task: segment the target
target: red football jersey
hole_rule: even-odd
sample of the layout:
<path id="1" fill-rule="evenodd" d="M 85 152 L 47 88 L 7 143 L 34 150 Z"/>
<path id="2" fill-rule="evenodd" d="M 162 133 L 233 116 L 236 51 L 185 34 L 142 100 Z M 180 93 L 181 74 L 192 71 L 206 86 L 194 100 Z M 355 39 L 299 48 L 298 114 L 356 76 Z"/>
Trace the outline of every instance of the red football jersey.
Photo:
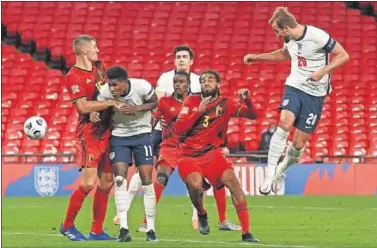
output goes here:
<path id="1" fill-rule="evenodd" d="M 201 95 L 193 95 L 186 98 L 183 104 L 176 123 L 176 131 L 179 136 L 180 134 L 180 146 L 179 148 L 182 155 L 195 156 L 200 156 L 213 149 L 224 146 L 229 121 L 231 117 L 237 117 L 243 106 L 225 97 L 220 96 L 214 101 L 208 104 L 207 109 L 202 115 L 197 110 L 202 100 Z"/>
<path id="2" fill-rule="evenodd" d="M 178 141 L 178 136 L 175 131 L 175 124 L 179 113 L 181 108 L 182 102 L 178 99 L 172 95 L 167 97 L 163 97 L 159 100 L 157 109 L 154 114 L 155 118 L 162 119 L 165 124 L 167 125 L 162 128 L 162 141 L 160 146 L 177 147 Z"/>
<path id="3" fill-rule="evenodd" d="M 66 76 L 66 85 L 71 97 L 73 103 L 80 98 L 85 97 L 90 101 L 96 101 L 101 88 L 105 83 L 105 68 L 101 62 L 97 62 L 93 67 L 91 71 L 84 70 L 76 67 L 71 68 Z M 96 123 L 90 122 L 89 118 L 89 114 L 79 115 L 78 120 L 78 125 L 76 129 L 76 134 L 78 139 L 86 139 L 90 138 L 105 139 L 110 136 L 110 132 L 109 128 L 111 123 L 112 108 L 105 110 L 100 112 L 100 121 Z"/>

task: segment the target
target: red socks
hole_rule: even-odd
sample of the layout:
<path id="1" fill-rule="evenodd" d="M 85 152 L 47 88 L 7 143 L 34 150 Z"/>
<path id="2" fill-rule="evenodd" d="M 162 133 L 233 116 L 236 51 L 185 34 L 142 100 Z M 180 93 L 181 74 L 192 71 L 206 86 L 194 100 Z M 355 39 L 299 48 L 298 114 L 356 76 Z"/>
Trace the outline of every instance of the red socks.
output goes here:
<path id="1" fill-rule="evenodd" d="M 154 187 L 156 198 L 156 207 L 160 199 L 162 194 L 165 187 L 165 185 L 161 184 L 161 183 L 157 181 L 154 183 Z M 146 218 L 145 215 L 142 223 L 145 224 L 146 222 Z"/>
<path id="2" fill-rule="evenodd" d="M 226 189 L 227 188 L 223 187 L 219 190 L 214 189 L 213 191 L 216 202 L 218 214 L 219 222 L 224 222 L 226 219 Z"/>
<path id="3" fill-rule="evenodd" d="M 93 205 L 93 215 L 91 232 L 97 234 L 101 233 L 103 230 L 103 223 L 106 215 L 107 207 L 108 202 L 109 190 L 104 191 L 98 187 L 97 186 L 96 191 L 94 196 Z"/>
<path id="4" fill-rule="evenodd" d="M 249 213 L 248 209 L 247 204 L 248 203 L 244 202 L 235 205 L 237 214 L 238 216 L 239 222 L 240 220 L 242 230 L 242 234 L 249 232 Z"/>
<path id="5" fill-rule="evenodd" d="M 84 201 L 90 190 L 85 189 L 84 187 L 80 185 L 72 194 L 70 198 L 67 210 L 65 219 L 63 223 L 63 228 L 66 229 L 71 227 L 74 225 L 74 221 L 78 213 L 81 208 Z"/>

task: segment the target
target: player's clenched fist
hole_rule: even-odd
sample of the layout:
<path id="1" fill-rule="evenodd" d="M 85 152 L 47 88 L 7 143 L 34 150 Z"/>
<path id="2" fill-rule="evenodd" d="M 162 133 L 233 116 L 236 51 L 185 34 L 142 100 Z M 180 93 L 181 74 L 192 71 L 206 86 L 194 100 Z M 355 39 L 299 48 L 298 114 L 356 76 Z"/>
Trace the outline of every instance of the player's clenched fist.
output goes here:
<path id="1" fill-rule="evenodd" d="M 249 94 L 249 90 L 244 88 L 243 89 L 239 89 L 238 92 L 240 99 L 246 100 L 248 98 Z"/>
<path id="2" fill-rule="evenodd" d="M 203 98 L 198 108 L 198 112 L 200 113 L 204 113 L 206 110 L 209 102 L 211 98 L 211 96 Z"/>
<path id="3" fill-rule="evenodd" d="M 248 54 L 244 56 L 244 63 L 246 64 L 250 64 L 256 61 L 257 61 L 257 59 L 258 55 L 256 54 Z"/>

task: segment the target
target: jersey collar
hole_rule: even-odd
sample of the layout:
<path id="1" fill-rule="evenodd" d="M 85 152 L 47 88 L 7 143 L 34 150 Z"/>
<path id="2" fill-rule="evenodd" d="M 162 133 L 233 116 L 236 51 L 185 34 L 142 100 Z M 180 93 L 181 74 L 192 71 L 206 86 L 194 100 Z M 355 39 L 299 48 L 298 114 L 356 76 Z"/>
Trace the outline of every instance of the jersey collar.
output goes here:
<path id="1" fill-rule="evenodd" d="M 305 36 L 307 32 L 307 27 L 308 26 L 304 25 L 304 31 L 301 37 L 300 37 L 296 40 L 294 41 L 301 41 Z"/>

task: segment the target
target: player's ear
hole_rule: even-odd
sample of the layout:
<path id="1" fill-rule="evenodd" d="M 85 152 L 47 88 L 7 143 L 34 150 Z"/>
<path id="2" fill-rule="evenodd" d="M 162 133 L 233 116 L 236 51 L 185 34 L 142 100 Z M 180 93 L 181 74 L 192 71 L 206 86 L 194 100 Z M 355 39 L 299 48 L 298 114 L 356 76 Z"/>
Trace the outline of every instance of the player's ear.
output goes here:
<path id="1" fill-rule="evenodd" d="M 190 59 L 190 66 L 192 66 L 194 61 L 193 59 Z"/>

